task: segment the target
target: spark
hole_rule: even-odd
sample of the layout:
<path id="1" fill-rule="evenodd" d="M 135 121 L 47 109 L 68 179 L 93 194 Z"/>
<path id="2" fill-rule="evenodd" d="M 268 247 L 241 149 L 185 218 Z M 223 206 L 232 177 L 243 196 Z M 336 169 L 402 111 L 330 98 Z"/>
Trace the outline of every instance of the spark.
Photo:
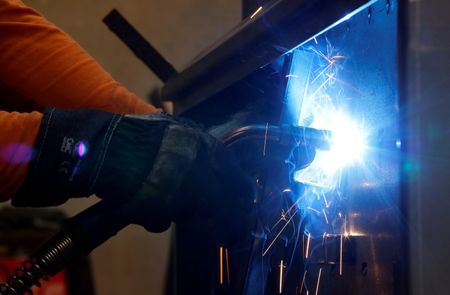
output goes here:
<path id="1" fill-rule="evenodd" d="M 331 61 L 325 54 L 320 51 L 319 51 L 313 47 L 310 48 L 310 49 L 319 56 L 326 60 L 329 63 L 331 63 Z"/>
<path id="2" fill-rule="evenodd" d="M 219 248 L 219 275 L 220 285 L 223 285 L 224 283 L 224 251 L 225 253 L 225 263 L 227 278 L 227 283 L 230 284 L 230 277 L 229 260 L 228 249 L 221 246 Z"/>
<path id="3" fill-rule="evenodd" d="M 271 230 L 274 230 L 280 222 L 284 221 L 288 221 L 284 218 L 283 213 L 282 211 L 282 215 L 278 221 L 272 226 Z"/>
<path id="4" fill-rule="evenodd" d="M 332 60 L 316 77 L 310 82 L 313 83 L 318 79 L 321 77 L 323 77 L 324 73 L 329 69 L 335 64 L 335 60 Z"/>
<path id="5" fill-rule="evenodd" d="M 367 128 L 345 108 L 345 103 L 340 105 L 340 96 L 348 94 L 345 87 L 359 90 L 348 82 L 340 80 L 339 72 L 348 57 L 337 50 L 326 40 L 326 49 L 322 51 L 313 47 L 305 48 L 314 68 L 305 67 L 307 81 L 306 81 L 303 89 L 299 87 L 299 100 L 301 105 L 298 125 L 330 131 L 329 141 L 330 149 L 326 151 L 317 151 L 314 161 L 306 168 L 295 172 L 294 179 L 299 182 L 307 185 L 304 197 L 308 202 L 303 208 L 319 222 L 323 229 L 328 229 L 330 224 L 334 224 L 336 218 L 335 207 L 340 198 L 341 180 L 347 167 L 357 164 L 363 164 L 364 154 L 366 150 Z M 338 233 L 327 234 L 323 230 L 316 234 L 323 232 L 322 246 L 327 252 L 328 237 L 332 235 L 340 238 L 339 261 L 339 276 L 343 275 L 344 238 L 354 234 L 363 234 L 347 228 L 347 217 L 339 212 L 340 222 L 345 222 Z M 311 235 L 317 235 L 307 228 L 303 235 L 303 249 L 306 261 L 310 261 L 314 255 L 315 243 L 311 244 Z M 319 294 L 322 272 L 322 267 L 318 273 L 315 295 Z M 304 288 L 309 295 L 308 286 L 304 286 L 306 275 L 306 268 L 300 289 L 300 295 Z M 315 35 L 312 39 L 317 45 L 319 43 Z M 311 210 L 318 214 L 316 219 Z M 319 227 L 312 226 L 312 230 Z M 311 287 L 311 293 L 315 291 Z M 324 225 L 324 221 L 328 226 Z"/>
<path id="6" fill-rule="evenodd" d="M 347 230 L 347 217 L 345 214 L 344 219 L 344 234 L 346 238 L 350 235 L 349 234 Z"/>
<path id="7" fill-rule="evenodd" d="M 339 273 L 341 277 L 343 273 L 343 236 L 341 233 L 340 238 L 340 262 Z"/>
<path id="8" fill-rule="evenodd" d="M 345 167 L 359 163 L 363 163 L 364 154 L 367 148 L 366 141 L 367 136 L 363 128 L 343 113 L 332 109 L 321 112 L 323 117 L 317 116 L 313 127 L 327 129 L 331 131 L 332 135 L 329 139 L 330 147 L 329 151 L 317 151 L 315 159 L 311 165 L 305 169 L 297 171 L 294 177 L 297 181 L 308 184 L 330 189 L 337 187 L 340 182 L 342 171 Z"/>
<path id="9" fill-rule="evenodd" d="M 310 97 L 314 97 L 321 89 L 325 87 L 328 83 L 334 76 L 332 75 L 328 76 L 327 74 L 328 78 L 313 92 L 314 93 L 310 95 Z"/>
<path id="10" fill-rule="evenodd" d="M 273 245 L 274 243 L 278 238 L 287 226 L 291 221 L 295 215 L 296 215 L 298 211 L 295 211 L 288 221 L 286 223 L 278 233 L 274 239 L 272 241 L 267 248 L 263 253 L 262 256 L 265 256 L 270 249 Z"/>
<path id="11" fill-rule="evenodd" d="M 335 74 L 331 74 L 327 73 L 325 75 L 329 78 L 335 80 L 336 80 Z"/>
<path id="12" fill-rule="evenodd" d="M 279 280 L 279 294 L 282 294 L 283 286 L 283 270 L 286 266 L 284 264 L 282 259 L 279 266 L 280 267 Z"/>
<path id="13" fill-rule="evenodd" d="M 303 290 L 304 284 L 306 278 L 307 270 L 305 270 L 304 273 L 303 278 L 302 280 L 299 294 L 301 294 Z"/>
<path id="14" fill-rule="evenodd" d="M 333 79 L 335 81 L 340 83 L 341 84 L 350 88 L 356 92 L 362 95 L 363 93 L 360 89 L 350 83 L 340 79 L 334 76 Z"/>
<path id="15" fill-rule="evenodd" d="M 338 55 L 333 56 L 332 58 L 333 60 L 338 59 L 344 59 L 348 57 L 341 55 L 338 54 Z"/>
<path id="16" fill-rule="evenodd" d="M 303 199 L 304 199 L 304 196 L 302 196 L 298 198 L 296 202 L 292 204 L 290 208 L 288 209 L 287 213 L 289 213 L 292 209 L 296 208 L 297 204 Z"/>
<path id="17" fill-rule="evenodd" d="M 282 209 L 281 216 L 281 220 L 286 221 L 288 220 L 287 215 L 287 213 L 283 210 Z"/>
<path id="18" fill-rule="evenodd" d="M 286 218 L 287 220 L 286 216 L 289 215 L 292 210 L 292 209 L 296 208 L 297 204 L 305 197 L 301 196 L 303 197 L 299 197 L 296 202 L 291 205 L 285 213 L 283 210 L 282 210 L 280 219 L 273 225 L 271 229 L 273 230 L 281 221 L 287 221 Z M 282 192 L 291 191 L 290 189 L 286 189 Z"/>
<path id="19" fill-rule="evenodd" d="M 314 128 L 330 130 L 333 135 L 330 139 L 330 150 L 317 152 L 314 162 L 307 168 L 296 172 L 295 177 L 296 180 L 305 184 L 321 188 L 325 190 L 331 190 L 339 185 L 343 168 L 358 162 L 360 163 L 365 149 L 365 143 L 366 135 L 358 122 L 353 122 L 347 114 L 345 114 L 334 105 L 333 101 L 328 93 L 328 87 L 332 82 L 337 81 L 337 66 L 339 61 L 348 57 L 340 53 L 334 54 L 334 48 L 328 43 L 325 53 L 313 47 L 307 48 L 311 51 L 318 57 L 327 63 L 323 66 L 319 66 L 317 72 L 309 75 L 314 77 L 305 85 L 306 89 L 311 88 L 312 92 L 303 91 L 302 107 L 300 112 L 299 125 L 307 125 Z M 325 206 L 329 208 L 329 202 L 324 196 Z M 321 77 L 324 81 L 317 82 Z"/>
<path id="20" fill-rule="evenodd" d="M 307 260 L 309 253 L 310 241 L 311 237 L 311 233 L 308 233 L 307 245 L 306 246 L 305 257 Z"/>
<path id="21" fill-rule="evenodd" d="M 220 285 L 223 285 L 223 248 L 224 247 L 220 246 L 219 251 L 219 257 L 220 255 L 219 262 L 220 266 L 219 267 L 219 271 Z"/>
<path id="22" fill-rule="evenodd" d="M 311 210 L 317 213 L 318 214 L 320 214 L 320 211 L 309 206 L 308 205 L 307 209 Z"/>
<path id="23" fill-rule="evenodd" d="M 321 278 L 322 268 L 320 268 L 319 271 L 317 283 L 316 288 L 315 295 L 318 295 L 319 288 L 320 286 L 320 282 Z"/>
<path id="24" fill-rule="evenodd" d="M 265 134 L 264 142 L 263 151 L 263 156 L 267 155 L 266 154 L 266 146 L 267 142 L 268 130 L 268 122 L 266 123 Z"/>
<path id="25" fill-rule="evenodd" d="M 328 224 L 329 224 L 328 218 L 326 213 L 325 210 L 326 209 L 322 209 L 323 214 L 327 225 Z"/>
<path id="26" fill-rule="evenodd" d="M 325 191 L 321 191 L 324 201 L 326 208 L 329 208 L 330 207 L 330 203 L 328 203 L 328 201 L 324 192 Z"/>
<path id="27" fill-rule="evenodd" d="M 363 237 L 367 235 L 365 233 L 351 230 L 352 231 L 347 232 L 346 234 L 346 238 L 351 237 Z"/>
<path id="28" fill-rule="evenodd" d="M 262 6 L 259 6 L 257 10 L 250 16 L 250 19 L 254 18 L 263 8 Z"/>
<path id="29" fill-rule="evenodd" d="M 337 21 L 319 32 L 318 31 L 315 35 L 304 41 L 300 44 L 297 46 L 302 46 L 315 39 L 319 36 L 324 34 L 326 32 L 344 22 L 348 20 L 365 9 L 366 9 L 375 3 L 380 0 L 371 0 L 362 6 L 356 9 L 342 18 Z"/>

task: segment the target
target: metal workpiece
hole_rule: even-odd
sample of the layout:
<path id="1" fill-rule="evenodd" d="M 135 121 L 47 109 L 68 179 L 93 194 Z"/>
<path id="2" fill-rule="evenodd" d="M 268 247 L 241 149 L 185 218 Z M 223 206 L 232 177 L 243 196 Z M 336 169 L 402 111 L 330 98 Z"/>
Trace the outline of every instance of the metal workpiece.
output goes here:
<path id="1" fill-rule="evenodd" d="M 294 48 L 310 39 L 315 35 L 325 30 L 352 12 L 374 1 L 362 0 L 300 0 L 296 1 L 284 0 L 271 1 L 265 5 L 256 13 L 248 17 L 232 31 L 214 45 L 179 74 L 171 77 L 164 86 L 162 92 L 162 97 L 174 102 L 175 113 L 181 113 L 204 100 L 207 99 L 246 77 L 258 69 L 272 62 Z"/>
<path id="2" fill-rule="evenodd" d="M 450 64 L 450 40 L 447 35 L 450 30 L 450 1 L 444 0 L 432 1 L 402 1 L 403 7 L 402 15 L 407 25 L 403 26 L 404 42 L 402 59 L 403 65 L 403 105 L 405 109 L 405 123 L 403 127 L 407 135 L 408 140 L 403 147 L 405 154 L 405 164 L 403 172 L 407 197 L 404 204 L 409 210 L 410 233 L 409 238 L 411 249 L 409 253 L 411 273 L 411 295 L 434 294 L 450 294 L 450 280 L 448 279 L 450 234 L 448 227 L 450 223 L 450 203 L 449 199 L 450 185 L 450 138 L 449 134 L 450 118 L 450 89 L 448 64 Z"/>
<path id="3" fill-rule="evenodd" d="M 192 90 L 179 88 L 181 96 L 174 101 L 186 115 L 211 125 L 207 114 L 220 114 L 225 121 L 226 112 L 242 101 L 250 102 L 241 108 L 245 118 L 237 113 L 229 117 L 242 124 L 234 127 L 222 137 L 239 160 L 241 166 L 255 181 L 259 192 L 254 200 L 253 217 L 256 221 L 254 227 L 248 230 L 251 249 L 227 245 L 230 268 L 226 269 L 222 259 L 222 274 L 230 270 L 231 283 L 227 283 L 228 294 L 408 294 L 408 269 L 405 213 L 401 174 L 405 136 L 402 132 L 401 77 L 400 64 L 401 60 L 399 1 L 366 1 L 350 9 L 344 9 L 355 2 L 327 1 L 299 1 L 288 5 L 298 5 L 299 11 L 286 14 L 308 16 L 295 18 L 295 30 L 287 25 L 289 21 L 273 24 L 269 17 L 283 1 L 273 2 L 255 13 L 232 35 L 227 37 L 222 44 L 240 39 L 241 50 L 245 53 L 255 39 L 243 37 L 244 30 L 266 25 L 266 35 L 275 34 L 293 46 L 277 47 L 279 58 L 264 66 L 263 60 L 270 55 L 273 43 L 259 43 L 268 51 L 260 56 L 256 47 L 245 62 L 220 63 L 227 60 L 217 52 L 230 53 L 229 47 L 220 45 L 193 63 L 192 67 L 204 65 L 204 78 L 185 70 L 185 82 L 191 81 Z M 195 241 L 188 234 L 196 229 L 193 224 L 192 228 L 182 227 L 178 230 L 179 288 L 191 292 L 215 290 L 214 285 L 189 285 L 196 278 L 186 274 L 202 253 L 189 245 Z M 218 275 L 196 268 L 196 273 L 203 281 L 220 282 Z M 324 28 L 318 28 L 311 19 L 331 20 L 327 16 L 342 15 Z M 211 251 L 212 260 L 202 262 L 216 270 L 217 251 Z M 197 246 L 204 243 L 204 251 L 208 242 L 195 240 Z M 167 83 L 167 89 L 176 85 Z M 206 97 L 205 101 L 195 98 Z"/>

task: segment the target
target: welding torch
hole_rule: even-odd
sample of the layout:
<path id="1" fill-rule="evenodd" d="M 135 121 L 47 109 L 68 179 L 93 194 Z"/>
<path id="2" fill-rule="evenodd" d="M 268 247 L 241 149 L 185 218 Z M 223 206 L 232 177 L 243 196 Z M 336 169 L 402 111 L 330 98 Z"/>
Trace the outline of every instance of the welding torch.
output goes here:
<path id="1" fill-rule="evenodd" d="M 330 140 L 332 136 L 332 132 L 328 130 L 317 129 L 308 127 L 288 125 L 279 126 L 266 124 L 268 125 L 251 125 L 235 129 L 231 132 L 224 135 L 222 139 L 226 146 L 229 147 L 239 142 L 244 141 L 257 139 L 276 144 L 279 146 L 286 146 L 290 148 L 301 145 L 302 146 L 306 146 L 312 149 L 327 150 L 330 148 Z"/>
<path id="2" fill-rule="evenodd" d="M 130 200 L 126 202 L 121 202 L 109 200 L 102 200 L 63 223 L 63 229 L 40 247 L 29 261 L 25 262 L 22 267 L 12 276 L 8 278 L 7 283 L 0 288 L 0 295 L 22 294 L 31 293 L 31 287 L 35 285 L 40 286 L 39 280 L 45 280 L 61 271 L 72 258 L 81 254 L 86 255 L 130 224 L 129 217 L 140 208 L 141 204 L 140 200 Z M 331 135 L 330 131 L 298 126 L 276 126 L 268 125 L 253 125 L 237 128 L 221 137 L 227 149 L 235 145 L 250 140 L 258 140 L 263 141 L 264 145 L 268 144 L 280 147 L 291 148 L 297 146 L 303 146 L 313 150 L 325 150 L 329 149 Z"/>

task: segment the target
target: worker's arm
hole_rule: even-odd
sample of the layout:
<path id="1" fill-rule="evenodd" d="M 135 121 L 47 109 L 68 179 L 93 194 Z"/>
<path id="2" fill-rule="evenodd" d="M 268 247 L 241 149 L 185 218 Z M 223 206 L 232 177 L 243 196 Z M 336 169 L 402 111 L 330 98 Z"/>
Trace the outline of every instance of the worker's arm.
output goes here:
<path id="1" fill-rule="evenodd" d="M 158 111 L 154 107 L 145 103 L 118 83 L 90 56 L 74 41 L 70 37 L 47 20 L 34 10 L 26 6 L 20 0 L 0 0 L 0 85 L 19 94 L 23 97 L 32 101 L 43 109 L 48 106 L 53 106 L 65 109 L 92 108 L 118 113 L 144 113 Z"/>
<path id="2" fill-rule="evenodd" d="M 34 154 L 25 182 L 12 200 L 14 206 L 49 206 L 63 204 L 68 198 L 88 196 L 95 194 L 117 208 L 128 203 L 132 208 L 127 217 L 128 222 L 144 225 L 149 231 L 163 231 L 169 226 L 171 221 L 178 221 L 197 216 L 225 216 L 231 212 L 235 215 L 239 209 L 248 207 L 253 199 L 252 183 L 241 170 L 238 164 L 219 141 L 192 122 L 178 119 L 162 113 L 143 115 L 121 115 L 94 110 L 84 110 L 66 111 L 55 109 L 49 109 L 44 114 L 34 149 Z"/>
<path id="3" fill-rule="evenodd" d="M 0 88 L 8 93 L 17 93 L 13 96 L 2 97 L 3 103 L 18 107 L 24 105 L 32 106 L 37 110 L 43 111 L 46 106 L 53 106 L 65 109 L 92 108 L 118 113 L 130 113 L 139 114 L 160 111 L 150 105 L 145 103 L 118 83 L 75 42 L 67 35 L 45 19 L 36 11 L 25 6 L 20 0 L 0 0 Z M 18 162 L 17 157 L 21 157 L 25 149 L 32 146 L 37 135 L 40 123 L 41 114 L 36 112 L 31 114 L 24 114 L 0 112 L 0 201 L 9 200 L 17 190 L 24 179 L 28 163 L 25 158 Z"/>
<path id="4" fill-rule="evenodd" d="M 42 116 L 39 112 L 27 113 L 11 113 L 0 111 L 0 197 L 0 201 L 4 201 L 10 199 L 12 195 L 16 192 L 22 183 L 25 177 L 28 165 L 31 159 L 33 152 L 33 148 L 40 126 Z"/>

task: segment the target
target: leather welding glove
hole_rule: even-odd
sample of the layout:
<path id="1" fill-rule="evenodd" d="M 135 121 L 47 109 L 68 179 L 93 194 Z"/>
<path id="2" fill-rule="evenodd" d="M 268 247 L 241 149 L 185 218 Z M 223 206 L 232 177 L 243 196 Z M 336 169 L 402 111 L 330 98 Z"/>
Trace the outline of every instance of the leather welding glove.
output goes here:
<path id="1" fill-rule="evenodd" d="M 241 170 L 232 155 L 228 153 L 220 142 L 190 121 L 184 121 L 162 113 L 143 115 L 120 115 L 94 110 L 84 110 L 66 111 L 55 109 L 49 109 L 44 114 L 32 161 L 24 184 L 12 200 L 13 206 L 30 206 L 35 207 L 59 205 L 65 202 L 69 198 L 87 196 L 94 194 L 119 206 L 123 202 L 136 202 L 136 212 L 130 213 L 130 222 L 142 225 L 149 231 L 160 232 L 168 228 L 171 221 L 179 221 L 197 215 L 211 216 L 222 210 L 237 210 L 250 206 L 253 193 L 252 185 Z"/>

